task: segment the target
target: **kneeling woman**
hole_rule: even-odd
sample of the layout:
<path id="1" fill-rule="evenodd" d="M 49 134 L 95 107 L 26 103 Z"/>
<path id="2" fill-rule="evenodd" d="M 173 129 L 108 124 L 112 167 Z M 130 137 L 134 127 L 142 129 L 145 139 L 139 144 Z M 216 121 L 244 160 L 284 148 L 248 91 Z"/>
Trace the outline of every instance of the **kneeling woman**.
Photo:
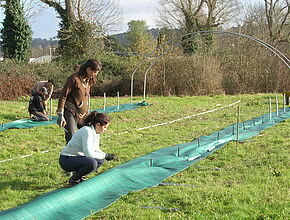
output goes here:
<path id="1" fill-rule="evenodd" d="M 84 122 L 84 126 L 75 133 L 72 138 L 61 152 L 59 162 L 62 169 L 68 172 L 74 172 L 73 176 L 69 180 L 69 184 L 72 186 L 82 181 L 85 176 L 92 172 L 97 170 L 104 162 L 104 160 L 111 160 L 115 158 L 115 155 L 103 152 L 99 146 L 100 138 L 100 134 L 104 133 L 107 129 L 109 125 L 109 118 L 107 114 L 99 113 L 95 111 L 88 115 Z"/>

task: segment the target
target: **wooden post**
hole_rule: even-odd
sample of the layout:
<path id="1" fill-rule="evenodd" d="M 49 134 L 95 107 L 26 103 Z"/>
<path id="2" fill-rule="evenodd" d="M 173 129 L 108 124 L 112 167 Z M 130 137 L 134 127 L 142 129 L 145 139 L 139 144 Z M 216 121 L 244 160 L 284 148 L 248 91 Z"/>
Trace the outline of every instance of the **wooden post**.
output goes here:
<path id="1" fill-rule="evenodd" d="M 50 98 L 50 114 L 52 120 L 52 98 Z"/>
<path id="2" fill-rule="evenodd" d="M 271 97 L 269 97 L 269 118 L 272 119 L 272 112 L 271 107 L 272 109 L 271 102 Z"/>
<path id="3" fill-rule="evenodd" d="M 238 143 L 239 135 L 239 128 L 240 114 L 240 107 L 238 106 L 237 112 L 238 110 L 237 115 L 236 131 L 236 143 Z"/>
<path id="4" fill-rule="evenodd" d="M 276 116 L 279 116 L 279 112 L 278 101 L 278 96 L 276 94 Z"/>
<path id="5" fill-rule="evenodd" d="M 283 97 L 283 112 L 286 113 L 286 95 L 284 92 Z"/>
<path id="6" fill-rule="evenodd" d="M 104 93 L 104 103 L 103 110 L 106 110 L 106 93 Z"/>
<path id="7" fill-rule="evenodd" d="M 119 111 L 120 106 L 119 108 L 120 105 L 119 98 L 119 92 L 117 92 L 117 108 Z"/>

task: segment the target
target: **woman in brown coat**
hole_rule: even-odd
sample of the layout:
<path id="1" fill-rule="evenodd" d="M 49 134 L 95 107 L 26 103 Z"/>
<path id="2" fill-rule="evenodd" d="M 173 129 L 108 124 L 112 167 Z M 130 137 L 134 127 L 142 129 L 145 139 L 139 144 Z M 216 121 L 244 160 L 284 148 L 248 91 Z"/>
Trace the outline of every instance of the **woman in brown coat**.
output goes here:
<path id="1" fill-rule="evenodd" d="M 89 93 L 91 87 L 95 81 L 95 78 L 100 71 L 102 67 L 101 63 L 94 59 L 88 59 L 87 62 L 81 65 L 78 71 L 69 76 L 61 92 L 59 97 L 57 113 L 58 117 L 58 122 L 59 126 L 65 128 L 65 135 L 66 143 L 68 143 L 71 138 L 76 131 L 77 127 L 80 128 L 84 118 L 88 112 Z"/>

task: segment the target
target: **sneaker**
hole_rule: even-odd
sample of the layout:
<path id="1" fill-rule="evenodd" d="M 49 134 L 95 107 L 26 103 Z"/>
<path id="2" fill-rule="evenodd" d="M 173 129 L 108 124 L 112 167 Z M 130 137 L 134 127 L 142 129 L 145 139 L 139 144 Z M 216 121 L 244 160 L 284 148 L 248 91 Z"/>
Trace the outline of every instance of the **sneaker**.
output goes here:
<path id="1" fill-rule="evenodd" d="M 80 184 L 80 180 L 76 180 L 72 178 L 74 177 L 72 176 L 70 177 L 68 183 L 69 181 L 69 186 L 71 186 L 71 187 L 78 184 L 79 182 Z"/>
<path id="2" fill-rule="evenodd" d="M 83 182 L 87 180 L 84 176 L 82 176 L 79 181 L 79 182 Z"/>
<path id="3" fill-rule="evenodd" d="M 72 177 L 74 173 L 72 172 L 65 172 L 68 177 Z"/>

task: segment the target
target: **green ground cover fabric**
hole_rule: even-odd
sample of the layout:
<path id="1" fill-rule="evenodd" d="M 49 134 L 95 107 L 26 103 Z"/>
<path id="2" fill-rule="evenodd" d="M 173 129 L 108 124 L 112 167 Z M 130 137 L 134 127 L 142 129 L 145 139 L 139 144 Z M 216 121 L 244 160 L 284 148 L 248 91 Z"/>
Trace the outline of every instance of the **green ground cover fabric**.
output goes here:
<path id="1" fill-rule="evenodd" d="M 53 120 L 49 121 L 34 121 L 30 119 L 22 119 L 18 120 L 8 123 L 0 125 L 0 131 L 2 131 L 8 129 L 20 129 L 29 128 L 54 124 L 57 122 L 57 117 L 55 116 L 49 117 Z M 106 113 L 119 112 L 129 110 L 134 110 L 142 106 L 146 106 L 149 105 L 148 103 L 144 102 L 139 102 L 141 103 L 125 104 L 117 106 L 106 107 L 104 111 L 104 109 L 96 109 L 91 111 L 97 111 L 102 113 Z"/>
<path id="2" fill-rule="evenodd" d="M 54 191 L 46 194 L 30 202 L 14 208 L 0 212 L 0 220 L 15 219 L 19 220 L 22 219 L 81 219 L 86 217 L 105 208 L 117 200 L 122 196 L 130 192 L 137 191 L 160 184 L 163 180 L 183 170 L 224 146 L 231 141 L 235 141 L 237 137 L 236 125 L 232 125 L 218 132 L 215 132 L 207 136 L 201 136 L 199 140 L 160 149 L 144 156 L 134 159 L 126 163 L 113 168 L 91 179 L 81 183 L 73 187 Z M 279 116 L 273 116 L 270 120 L 269 113 L 243 123 L 239 123 L 239 141 L 248 139 L 258 134 L 262 131 L 280 122 L 290 118 L 290 108 L 286 108 L 286 113 L 280 112 Z"/>
<path id="3" fill-rule="evenodd" d="M 3 131 L 7 129 L 15 129 L 30 128 L 35 127 L 48 125 L 56 123 L 57 117 L 53 116 L 48 118 L 53 119 L 50 121 L 36 121 L 29 119 L 21 119 L 8 123 L 0 125 L 0 131 Z"/>

